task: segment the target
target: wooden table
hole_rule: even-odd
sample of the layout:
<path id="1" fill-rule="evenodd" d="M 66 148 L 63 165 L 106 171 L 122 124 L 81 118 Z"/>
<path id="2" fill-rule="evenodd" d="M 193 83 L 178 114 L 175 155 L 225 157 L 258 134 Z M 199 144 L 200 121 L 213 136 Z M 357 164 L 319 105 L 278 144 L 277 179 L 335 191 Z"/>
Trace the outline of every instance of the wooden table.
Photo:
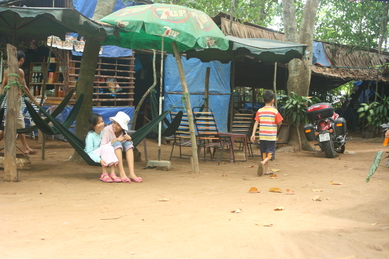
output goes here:
<path id="1" fill-rule="evenodd" d="M 245 156 L 246 162 L 248 161 L 248 146 L 247 141 L 248 143 L 248 138 L 246 134 L 239 133 L 225 132 L 219 132 L 219 135 L 222 137 L 229 137 L 231 142 L 230 147 L 230 162 L 233 163 L 235 162 L 234 146 L 235 140 L 239 138 L 243 139 L 243 143 Z"/>

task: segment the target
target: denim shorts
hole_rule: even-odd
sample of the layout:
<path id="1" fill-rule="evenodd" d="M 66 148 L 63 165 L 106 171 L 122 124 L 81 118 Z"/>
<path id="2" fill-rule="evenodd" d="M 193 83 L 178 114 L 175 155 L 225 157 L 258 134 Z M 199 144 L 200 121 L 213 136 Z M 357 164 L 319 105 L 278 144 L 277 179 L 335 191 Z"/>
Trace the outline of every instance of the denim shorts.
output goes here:
<path id="1" fill-rule="evenodd" d="M 132 141 L 124 141 L 126 142 L 115 141 L 112 145 L 114 148 L 114 150 L 121 149 L 125 151 L 126 152 L 130 149 L 134 147 Z"/>

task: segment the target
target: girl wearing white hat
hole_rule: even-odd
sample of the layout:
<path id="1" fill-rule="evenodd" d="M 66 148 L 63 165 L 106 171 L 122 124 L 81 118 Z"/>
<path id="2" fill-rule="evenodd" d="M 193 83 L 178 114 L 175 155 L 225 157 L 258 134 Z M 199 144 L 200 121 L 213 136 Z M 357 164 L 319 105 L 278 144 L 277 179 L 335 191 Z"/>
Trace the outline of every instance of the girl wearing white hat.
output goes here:
<path id="1" fill-rule="evenodd" d="M 102 165 L 103 171 L 99 179 L 104 182 L 109 183 L 115 182 L 115 179 L 109 176 L 107 172 L 107 167 L 110 167 L 111 175 L 115 175 L 114 167 L 118 164 L 118 160 L 115 154 L 114 148 L 111 144 L 101 145 L 101 142 L 105 125 L 104 126 L 104 121 L 101 115 L 93 113 L 89 116 L 88 121 L 90 123 L 90 127 L 85 140 L 85 151 L 96 163 L 100 163 Z M 121 182 L 121 178 L 117 179 L 116 178 L 116 182 Z"/>
<path id="2" fill-rule="evenodd" d="M 127 134 L 128 126 L 130 121 L 130 117 L 126 113 L 119 111 L 114 117 L 110 117 L 110 120 L 114 122 L 105 128 L 101 143 L 103 145 L 109 143 L 114 147 L 115 153 L 119 161 L 118 165 L 120 176 L 122 182 L 127 183 L 135 182 L 140 183 L 143 181 L 141 177 L 137 177 L 135 174 L 134 165 L 134 157 L 133 148 L 134 148 L 131 137 Z M 127 163 L 129 171 L 129 177 L 126 175 L 123 164 L 123 151 L 125 152 L 126 158 Z M 111 178 L 115 179 L 116 175 L 111 175 Z"/>

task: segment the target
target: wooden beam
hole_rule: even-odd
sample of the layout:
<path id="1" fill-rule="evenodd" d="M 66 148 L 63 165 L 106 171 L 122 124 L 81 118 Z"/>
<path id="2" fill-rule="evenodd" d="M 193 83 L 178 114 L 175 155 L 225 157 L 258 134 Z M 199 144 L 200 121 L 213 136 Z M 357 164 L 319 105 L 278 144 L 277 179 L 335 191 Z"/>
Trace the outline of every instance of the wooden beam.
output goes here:
<path id="1" fill-rule="evenodd" d="M 5 134 L 4 143 L 5 147 L 4 162 L 4 174 L 5 172 L 4 181 L 19 181 L 19 177 L 17 173 L 16 160 L 16 122 L 17 116 L 21 107 L 17 107 L 17 101 L 20 96 L 18 96 L 18 86 L 14 85 L 9 88 L 7 95 L 7 101 L 6 118 L 5 129 L 4 136 Z M 8 75 L 13 74 L 18 74 L 19 70 L 17 56 L 17 51 L 15 47 L 10 44 L 7 44 L 7 52 L 9 68 L 8 69 Z M 12 76 L 8 76 L 8 84 L 13 81 L 20 81 L 18 77 Z"/>

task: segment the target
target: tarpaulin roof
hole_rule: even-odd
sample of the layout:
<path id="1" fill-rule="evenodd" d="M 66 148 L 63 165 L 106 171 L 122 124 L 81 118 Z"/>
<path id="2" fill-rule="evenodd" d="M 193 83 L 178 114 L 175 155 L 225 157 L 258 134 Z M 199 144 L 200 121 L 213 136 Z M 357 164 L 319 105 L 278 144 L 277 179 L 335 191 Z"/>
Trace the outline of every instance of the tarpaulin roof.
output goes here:
<path id="1" fill-rule="evenodd" d="M 196 57 L 204 62 L 208 62 L 212 60 L 217 60 L 224 63 L 230 61 L 234 58 L 238 58 L 248 56 L 253 56 L 257 60 L 261 60 L 267 62 L 274 62 L 287 63 L 292 59 L 297 58 L 301 58 L 307 45 L 289 42 L 257 38 L 239 38 L 231 36 L 226 36 L 230 42 L 230 48 L 226 51 L 210 49 L 192 50 L 186 52 L 188 58 Z"/>
<path id="2" fill-rule="evenodd" d="M 30 36 L 43 39 L 51 35 L 65 36 L 66 32 L 77 32 L 84 36 L 92 36 L 96 37 L 100 36 L 113 35 L 116 30 L 115 27 L 103 24 L 88 18 L 84 16 L 75 9 L 67 8 L 17 7 L 0 7 L 0 33 L 15 36 Z"/>

